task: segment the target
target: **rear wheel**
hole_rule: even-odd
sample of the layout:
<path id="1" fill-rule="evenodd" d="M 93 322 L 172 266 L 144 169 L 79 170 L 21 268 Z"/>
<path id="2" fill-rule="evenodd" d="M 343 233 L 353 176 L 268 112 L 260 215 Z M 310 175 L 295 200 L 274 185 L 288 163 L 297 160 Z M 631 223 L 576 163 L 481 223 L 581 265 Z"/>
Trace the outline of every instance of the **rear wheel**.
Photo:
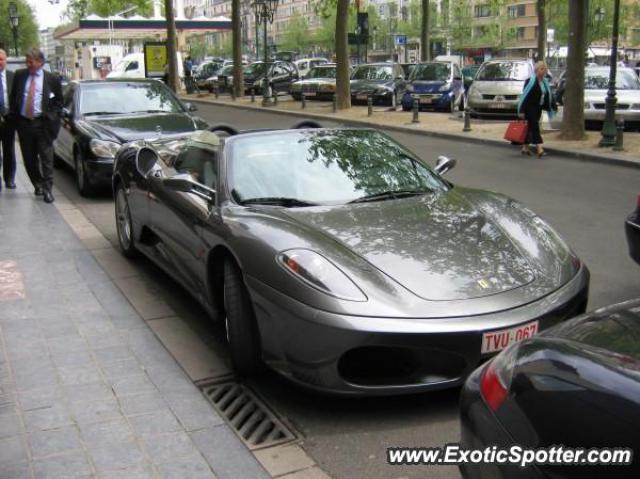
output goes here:
<path id="1" fill-rule="evenodd" d="M 79 153 L 75 151 L 74 156 L 74 162 L 76 181 L 77 186 L 79 193 L 83 196 L 87 196 L 91 194 L 93 190 L 92 186 L 86 172 L 84 161 Z"/>
<path id="2" fill-rule="evenodd" d="M 260 368 L 260 340 L 254 312 L 248 291 L 244 283 L 242 272 L 233 260 L 227 260 L 224 269 L 224 302 L 226 313 L 226 329 L 232 363 L 237 373 L 244 376 L 255 374 Z"/>
<path id="3" fill-rule="evenodd" d="M 115 196 L 115 206 L 116 226 L 118 241 L 122 252 L 126 257 L 131 258 L 135 257 L 138 252 L 133 237 L 133 231 L 130 210 L 126 193 L 124 188 L 122 185 L 118 185 Z"/>

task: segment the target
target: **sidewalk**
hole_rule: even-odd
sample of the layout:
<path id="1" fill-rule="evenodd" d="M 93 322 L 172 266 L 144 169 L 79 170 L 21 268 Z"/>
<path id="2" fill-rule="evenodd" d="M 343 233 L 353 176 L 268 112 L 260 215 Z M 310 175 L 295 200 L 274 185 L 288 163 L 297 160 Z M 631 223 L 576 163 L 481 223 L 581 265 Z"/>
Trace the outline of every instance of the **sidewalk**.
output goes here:
<path id="1" fill-rule="evenodd" d="M 508 121 L 495 121 L 471 120 L 472 132 L 462 132 L 464 123 L 459 114 L 451 114 L 420 111 L 418 124 L 412 123 L 412 112 L 390 111 L 388 107 L 374 106 L 373 115 L 369 118 L 366 106 L 357 105 L 348 110 L 344 110 L 333 113 L 331 102 L 310 100 L 306 101 L 306 109 L 301 109 L 301 102 L 293 100 L 289 97 L 280 97 L 277 106 L 261 107 L 261 97 L 257 97 L 253 104 L 249 97 L 238 98 L 234 101 L 227 95 L 221 95 L 217 100 L 213 94 L 183 94 L 180 98 L 190 101 L 210 103 L 220 105 L 290 114 L 302 118 L 337 121 L 364 126 L 384 127 L 395 130 L 416 133 L 477 143 L 486 143 L 513 148 L 503 137 Z M 604 162 L 640 168 L 640 132 L 624 132 L 624 151 L 616 152 L 611 148 L 602 148 L 597 145 L 601 137 L 600 131 L 587 131 L 587 138 L 582 141 L 564 141 L 559 138 L 559 131 L 542 131 L 547 152 L 582 160 Z"/>
<path id="2" fill-rule="evenodd" d="M 35 196 L 20 164 L 17 190 L 2 189 L 0 193 L 0 479 L 45 478 L 137 478 L 215 479 L 266 478 L 270 476 L 170 355 L 149 326 L 96 259 L 96 252 L 112 248 L 108 242 L 60 192 L 56 191 L 56 203 L 50 206 Z"/>

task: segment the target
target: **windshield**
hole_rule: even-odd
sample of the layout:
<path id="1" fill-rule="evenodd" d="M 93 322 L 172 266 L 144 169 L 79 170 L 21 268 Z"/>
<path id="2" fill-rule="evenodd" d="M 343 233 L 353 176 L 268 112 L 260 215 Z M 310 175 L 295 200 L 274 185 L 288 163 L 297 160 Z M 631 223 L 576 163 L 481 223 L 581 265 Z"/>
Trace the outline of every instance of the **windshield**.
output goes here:
<path id="1" fill-rule="evenodd" d="M 351 79 L 382 80 L 390 80 L 393 78 L 392 73 L 392 66 L 365 65 L 357 68 L 352 74 Z"/>
<path id="2" fill-rule="evenodd" d="M 428 81 L 445 81 L 449 80 L 451 67 L 449 64 L 435 63 L 429 64 L 420 64 L 415 66 L 411 71 L 409 77 L 409 81 L 417 80 Z"/>
<path id="3" fill-rule="evenodd" d="M 232 74 L 233 72 L 233 65 L 228 65 L 224 67 L 218 72 L 219 77 L 220 76 L 228 76 Z"/>
<path id="4" fill-rule="evenodd" d="M 272 64 L 260 62 L 262 63 L 255 63 L 248 66 L 244 69 L 243 74 L 249 76 L 258 76 L 263 75 L 266 70 Z"/>
<path id="5" fill-rule="evenodd" d="M 347 130 L 323 130 L 279 131 L 274 134 L 263 134 L 251 137 L 235 137 L 231 145 L 229 187 L 236 200 L 240 202 L 260 198 L 289 198 L 316 204 L 343 204 L 367 196 L 393 191 L 419 191 L 428 193 L 447 190 L 445 183 L 410 152 L 385 135 L 373 130 Z"/>
<path id="6" fill-rule="evenodd" d="M 86 115 L 94 113 L 112 113 L 116 114 L 142 112 L 184 112 L 183 108 L 165 85 L 158 81 L 144 82 L 122 82 L 118 81 L 82 85 L 79 104 L 81 113 Z"/>
<path id="7" fill-rule="evenodd" d="M 585 89 L 607 90 L 609 81 L 609 69 L 591 70 L 585 70 Z M 636 75 L 632 72 L 623 70 L 619 70 L 616 75 L 616 89 L 621 90 L 635 90 L 640 89 L 640 81 Z"/>
<path id="8" fill-rule="evenodd" d="M 477 73 L 475 80 L 486 81 L 523 81 L 528 79 L 531 75 L 532 71 L 526 63 L 520 62 L 497 62 L 484 64 Z"/>
<path id="9" fill-rule="evenodd" d="M 307 76 L 307 78 L 336 78 L 336 67 L 313 67 Z"/>

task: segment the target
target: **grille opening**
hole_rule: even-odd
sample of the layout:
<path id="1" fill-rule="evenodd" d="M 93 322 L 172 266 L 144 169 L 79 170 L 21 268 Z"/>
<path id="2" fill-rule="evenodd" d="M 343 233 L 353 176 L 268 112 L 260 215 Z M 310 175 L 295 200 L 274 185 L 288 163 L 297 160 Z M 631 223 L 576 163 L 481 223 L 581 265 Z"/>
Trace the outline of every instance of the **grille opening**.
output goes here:
<path id="1" fill-rule="evenodd" d="M 225 383 L 202 385 L 201 390 L 226 421 L 250 449 L 255 449 L 272 446 L 296 440 L 296 434 L 284 425 L 274 412 L 269 409 L 247 386 L 234 382 L 225 382 Z"/>
<path id="2" fill-rule="evenodd" d="M 464 358 L 453 352 L 433 349 L 422 349 L 402 347 L 374 346 L 367 346 L 350 350 L 341 357 L 338 363 L 338 369 L 341 376 L 344 380 L 352 384 L 366 386 L 394 386 L 442 382 L 457 379 L 465 372 L 466 364 Z"/>

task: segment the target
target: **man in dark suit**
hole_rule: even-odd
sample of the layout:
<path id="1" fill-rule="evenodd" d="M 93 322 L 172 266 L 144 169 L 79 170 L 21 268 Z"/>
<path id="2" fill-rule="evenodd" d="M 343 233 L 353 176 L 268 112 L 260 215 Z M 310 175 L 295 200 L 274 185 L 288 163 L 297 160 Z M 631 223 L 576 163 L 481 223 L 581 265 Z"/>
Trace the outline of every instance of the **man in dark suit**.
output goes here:
<path id="1" fill-rule="evenodd" d="M 13 121 L 10 121 L 9 114 L 9 95 L 13 81 L 14 73 L 6 69 L 6 62 L 7 56 L 4 50 L 0 48 L 0 143 L 1 147 L 0 162 L 0 169 L 2 170 L 4 183 L 7 188 L 11 189 L 15 189 L 15 180 L 16 164 L 14 147 L 15 139 L 15 126 Z M 2 189 L 2 184 L 0 181 L 0 189 Z"/>
<path id="2" fill-rule="evenodd" d="M 32 48 L 27 52 L 26 59 L 27 69 L 19 70 L 15 73 L 13 85 L 10 96 L 10 106 L 11 114 L 16 123 L 22 155 L 27 173 L 34 187 L 36 196 L 43 195 L 44 201 L 51 204 L 54 200 L 52 192 L 53 180 L 53 142 L 57 136 L 60 126 L 60 115 L 63 103 L 61 83 L 59 77 L 42 69 L 45 62 L 44 54 L 38 48 Z"/>

